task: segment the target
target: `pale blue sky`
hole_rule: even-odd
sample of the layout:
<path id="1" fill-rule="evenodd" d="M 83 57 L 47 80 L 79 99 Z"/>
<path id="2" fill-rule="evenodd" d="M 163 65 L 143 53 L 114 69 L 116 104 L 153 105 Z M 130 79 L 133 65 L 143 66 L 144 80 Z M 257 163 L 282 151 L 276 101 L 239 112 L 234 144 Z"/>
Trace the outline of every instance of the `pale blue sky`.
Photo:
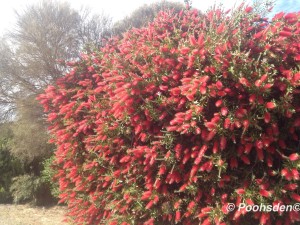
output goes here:
<path id="1" fill-rule="evenodd" d="M 160 0 L 57 0 L 62 2 L 66 1 L 70 3 L 75 9 L 79 9 L 82 5 L 91 8 L 93 12 L 97 13 L 103 11 L 112 17 L 114 21 L 120 20 L 131 12 L 135 9 L 142 5 L 155 2 Z M 0 6 L 0 35 L 4 33 L 6 29 L 9 29 L 15 23 L 15 18 L 14 9 L 19 11 L 27 5 L 30 4 L 39 2 L 39 0 L 9 0 Z M 206 10 L 210 6 L 214 4 L 214 2 L 221 3 L 227 8 L 231 8 L 234 4 L 242 2 L 242 0 L 193 0 L 192 3 L 195 8 L 202 10 Z M 277 0 L 277 3 L 274 9 L 276 12 L 281 11 L 300 11 L 300 0 Z M 184 2 L 184 0 L 170 0 L 176 2 Z"/>

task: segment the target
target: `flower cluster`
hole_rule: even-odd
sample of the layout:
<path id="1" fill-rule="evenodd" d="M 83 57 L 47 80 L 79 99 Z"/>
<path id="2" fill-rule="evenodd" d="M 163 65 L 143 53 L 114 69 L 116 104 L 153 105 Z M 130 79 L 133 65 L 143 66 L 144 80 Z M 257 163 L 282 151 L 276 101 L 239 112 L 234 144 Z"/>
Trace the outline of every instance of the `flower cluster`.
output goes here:
<path id="1" fill-rule="evenodd" d="M 299 180 L 300 160 L 299 154 L 300 122 L 300 74 L 299 70 L 300 52 L 300 13 L 278 14 L 270 22 L 254 13 L 250 7 L 241 6 L 232 12 L 215 9 L 201 16 L 197 11 L 187 10 L 178 14 L 162 12 L 153 23 L 144 28 L 130 30 L 119 39 L 113 38 L 100 50 L 88 55 L 83 53 L 79 61 L 69 62 L 70 71 L 53 86 L 49 86 L 39 99 L 48 114 L 53 142 L 57 145 L 54 167 L 58 170 L 55 178 L 60 183 L 61 201 L 67 203 L 69 208 L 68 216 L 77 224 L 184 224 L 188 225 L 199 224 L 205 225 L 216 224 L 253 224 L 254 220 L 262 224 L 285 224 L 300 223 L 300 212 L 249 212 L 245 210 L 227 211 L 227 205 L 231 203 L 253 205 L 291 204 L 300 202 Z"/>

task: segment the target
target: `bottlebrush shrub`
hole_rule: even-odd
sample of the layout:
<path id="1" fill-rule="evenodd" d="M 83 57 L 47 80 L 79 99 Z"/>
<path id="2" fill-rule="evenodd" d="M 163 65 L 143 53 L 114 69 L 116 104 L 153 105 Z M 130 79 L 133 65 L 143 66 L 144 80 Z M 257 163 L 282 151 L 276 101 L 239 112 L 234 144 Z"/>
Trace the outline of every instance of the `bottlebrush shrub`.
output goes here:
<path id="1" fill-rule="evenodd" d="M 83 54 L 78 61 L 69 63 L 70 71 L 53 86 L 49 86 L 39 99 L 44 106 L 51 124 L 50 130 L 57 147 L 55 165 L 61 193 L 61 201 L 68 203 L 70 219 L 77 224 L 184 224 L 286 224 L 299 223 L 300 217 L 299 212 L 247 212 L 243 210 L 230 212 L 226 209 L 229 203 L 241 203 L 262 205 L 291 204 L 300 202 L 299 179 L 300 160 L 299 156 L 300 100 L 300 74 L 299 70 L 300 52 L 300 13 L 278 14 L 269 22 L 252 12 L 251 8 L 242 6 L 229 14 L 218 8 L 201 16 L 194 11 L 186 11 L 179 14 L 161 13 L 155 21 L 145 28 L 132 30 L 124 34 L 121 39 L 112 39 L 100 50 L 88 55 Z"/>

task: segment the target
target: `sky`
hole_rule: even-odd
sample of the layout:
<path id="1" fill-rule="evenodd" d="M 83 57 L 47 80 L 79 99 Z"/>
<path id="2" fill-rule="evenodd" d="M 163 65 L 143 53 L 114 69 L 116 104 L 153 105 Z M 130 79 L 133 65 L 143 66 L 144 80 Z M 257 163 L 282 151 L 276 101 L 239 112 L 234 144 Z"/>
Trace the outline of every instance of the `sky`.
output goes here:
<path id="1" fill-rule="evenodd" d="M 134 10 L 140 6 L 152 3 L 160 0 L 57 0 L 63 2 L 65 1 L 70 3 L 71 7 L 78 10 L 82 6 L 86 6 L 90 8 L 93 13 L 99 13 L 103 12 L 112 17 L 114 22 L 121 19 L 128 15 Z M 8 29 L 11 29 L 15 22 L 15 11 L 22 12 L 22 8 L 23 9 L 28 5 L 39 2 L 39 0 L 8 0 L 3 4 L 1 4 L 0 11 L 0 35 L 4 34 Z M 222 3 L 225 8 L 230 8 L 235 4 L 239 4 L 243 0 L 192 0 L 193 7 L 197 8 L 204 11 L 216 2 L 217 3 Z M 277 0 L 277 3 L 273 10 L 276 12 L 283 11 L 287 12 L 292 11 L 300 11 L 300 0 Z M 168 0 L 175 2 L 184 2 L 184 0 Z"/>

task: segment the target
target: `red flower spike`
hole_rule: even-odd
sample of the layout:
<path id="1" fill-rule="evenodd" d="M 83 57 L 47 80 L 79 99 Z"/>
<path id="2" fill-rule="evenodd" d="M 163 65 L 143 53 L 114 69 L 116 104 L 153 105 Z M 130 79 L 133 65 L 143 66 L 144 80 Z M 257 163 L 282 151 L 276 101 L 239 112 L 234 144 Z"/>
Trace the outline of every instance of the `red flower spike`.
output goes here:
<path id="1" fill-rule="evenodd" d="M 295 153 L 291 154 L 289 157 L 290 161 L 295 161 L 299 159 L 299 154 Z"/>
<path id="2" fill-rule="evenodd" d="M 248 13 L 252 12 L 253 8 L 249 6 L 245 9 L 246 14 L 247 13 Z"/>
<path id="3" fill-rule="evenodd" d="M 242 158 L 241 159 L 245 164 L 250 165 L 250 161 L 248 157 L 244 155 L 240 157 Z"/>
<path id="4" fill-rule="evenodd" d="M 274 109 L 276 107 L 275 103 L 271 102 L 267 102 L 265 106 L 267 109 Z"/>
<path id="5" fill-rule="evenodd" d="M 228 111 L 227 107 L 222 107 L 221 110 L 221 115 L 223 116 L 227 116 L 228 112 Z"/>
<path id="6" fill-rule="evenodd" d="M 265 112 L 264 117 L 265 124 L 266 123 L 270 123 L 271 119 L 271 114 L 269 112 Z"/>
<path id="7" fill-rule="evenodd" d="M 260 224 L 265 225 L 263 224 L 267 224 L 267 222 L 268 222 L 270 218 L 270 214 L 268 213 L 261 213 L 260 220 Z"/>
<path id="8" fill-rule="evenodd" d="M 272 192 L 271 191 L 263 190 L 263 189 L 259 191 L 259 194 L 264 197 L 267 197 L 268 198 L 272 196 Z"/>
<path id="9" fill-rule="evenodd" d="M 300 202 L 300 195 L 296 194 L 297 193 L 292 193 L 291 196 L 292 199 L 298 202 Z"/>
<path id="10" fill-rule="evenodd" d="M 216 101 L 215 105 L 216 107 L 220 107 L 223 103 L 224 102 L 220 99 L 221 100 Z"/>

